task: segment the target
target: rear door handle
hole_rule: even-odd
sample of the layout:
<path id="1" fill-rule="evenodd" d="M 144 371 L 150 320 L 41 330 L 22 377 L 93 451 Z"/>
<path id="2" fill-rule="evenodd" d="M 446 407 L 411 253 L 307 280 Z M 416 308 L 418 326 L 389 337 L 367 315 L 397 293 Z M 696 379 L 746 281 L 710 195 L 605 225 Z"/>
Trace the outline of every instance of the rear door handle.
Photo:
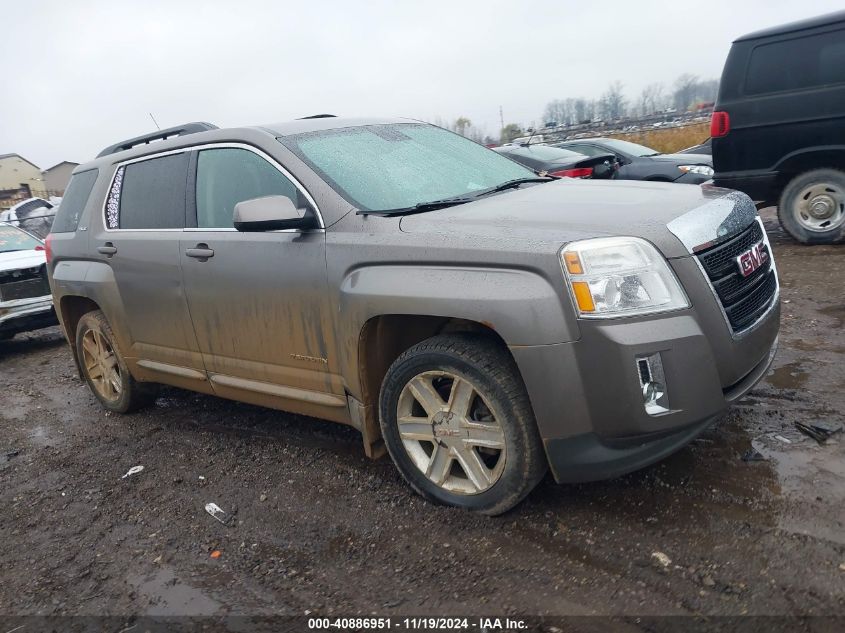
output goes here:
<path id="1" fill-rule="evenodd" d="M 111 242 L 107 242 L 102 246 L 97 247 L 97 251 L 101 254 L 108 255 L 106 256 L 110 257 L 117 253 L 117 248 Z"/>
<path id="2" fill-rule="evenodd" d="M 214 250 L 208 247 L 208 245 L 204 243 L 200 243 L 193 248 L 186 249 L 185 252 L 186 256 L 202 260 L 206 260 L 214 256 Z"/>

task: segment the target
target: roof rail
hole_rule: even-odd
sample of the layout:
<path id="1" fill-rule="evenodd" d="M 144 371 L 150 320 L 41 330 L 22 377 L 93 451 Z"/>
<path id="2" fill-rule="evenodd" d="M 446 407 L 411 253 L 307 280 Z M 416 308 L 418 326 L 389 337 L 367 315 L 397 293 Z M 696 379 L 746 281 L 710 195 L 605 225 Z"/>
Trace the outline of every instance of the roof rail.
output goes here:
<path id="1" fill-rule="evenodd" d="M 330 114 L 317 114 L 313 115 L 302 117 L 299 120 L 317 119 L 322 118 L 336 118 L 337 116 L 338 115 Z"/>
<path id="2" fill-rule="evenodd" d="M 170 137 L 187 135 L 200 132 L 218 129 L 218 127 L 210 123 L 204 122 L 193 122 L 161 130 L 148 134 L 128 139 L 107 147 L 96 156 L 98 158 L 129 149 L 136 146 L 144 144 L 148 144 L 152 141 L 163 140 Z"/>

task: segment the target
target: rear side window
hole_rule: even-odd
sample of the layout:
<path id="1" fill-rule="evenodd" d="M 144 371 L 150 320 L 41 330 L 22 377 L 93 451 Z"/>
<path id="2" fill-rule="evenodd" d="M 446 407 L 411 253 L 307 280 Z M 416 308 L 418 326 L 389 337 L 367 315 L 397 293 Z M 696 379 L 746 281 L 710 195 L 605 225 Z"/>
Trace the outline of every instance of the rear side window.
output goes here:
<path id="1" fill-rule="evenodd" d="M 745 93 L 751 95 L 803 89 L 845 82 L 845 29 L 757 46 L 752 52 L 745 81 Z"/>
<path id="2" fill-rule="evenodd" d="M 299 209 L 305 204 L 299 198 L 298 191 L 294 184 L 277 169 L 267 161 L 253 152 L 245 149 L 227 148 L 199 151 L 197 167 L 196 190 L 197 224 L 198 228 L 232 228 L 234 207 L 237 203 L 255 198 L 278 195 L 289 197 Z"/>
<path id="3" fill-rule="evenodd" d="M 188 170 L 188 152 L 179 153 L 129 164 L 118 169 L 106 204 L 107 224 L 108 228 L 133 229 L 180 229 L 185 227 L 186 185 Z"/>
<path id="4" fill-rule="evenodd" d="M 55 233 L 76 231 L 82 213 L 86 205 L 98 175 L 98 169 L 94 169 L 75 174 L 71 179 L 56 213 L 52 226 L 51 232 Z"/>

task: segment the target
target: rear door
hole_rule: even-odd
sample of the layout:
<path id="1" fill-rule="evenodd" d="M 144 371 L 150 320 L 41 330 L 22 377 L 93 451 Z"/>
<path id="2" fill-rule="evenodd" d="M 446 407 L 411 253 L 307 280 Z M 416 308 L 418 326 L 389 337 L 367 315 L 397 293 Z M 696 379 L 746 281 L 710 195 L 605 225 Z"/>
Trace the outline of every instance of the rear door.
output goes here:
<path id="1" fill-rule="evenodd" d="M 103 223 L 92 223 L 91 248 L 93 255 L 110 267 L 116 283 L 102 306 L 112 326 L 129 345 L 125 353 L 136 374 L 150 379 L 167 375 L 166 382 L 204 391 L 209 390 L 182 283 L 179 245 L 186 218 L 186 187 L 190 152 L 182 151 L 150 158 L 145 158 L 118 165 L 106 201 Z"/>
<path id="2" fill-rule="evenodd" d="M 184 282 L 196 334 L 214 390 L 222 396 L 332 419 L 344 419 L 346 402 L 335 359 L 329 357 L 334 345 L 331 309 L 328 302 L 324 229 L 250 232 L 236 232 L 231 221 L 236 203 L 270 195 L 286 195 L 299 207 L 314 204 L 304 190 L 272 158 L 249 146 L 231 145 L 197 150 L 193 158 L 190 216 L 193 227 L 185 230 L 180 247 Z"/>

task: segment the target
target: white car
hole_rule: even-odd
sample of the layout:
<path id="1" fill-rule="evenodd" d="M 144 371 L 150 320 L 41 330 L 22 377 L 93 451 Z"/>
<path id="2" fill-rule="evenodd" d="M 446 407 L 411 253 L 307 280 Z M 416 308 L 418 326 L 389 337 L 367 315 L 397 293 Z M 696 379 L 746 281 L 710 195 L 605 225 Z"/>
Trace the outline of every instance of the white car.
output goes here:
<path id="1" fill-rule="evenodd" d="M 50 289 L 46 272 L 46 256 L 43 243 L 35 236 L 8 223 L 0 223 L 0 340 L 10 338 L 20 332 L 33 330 L 57 324 Z"/>
<path id="2" fill-rule="evenodd" d="M 43 240 L 50 231 L 57 207 L 62 198 L 51 197 L 49 201 L 44 199 L 35 197 L 21 201 L 7 210 L 0 212 L 0 222 L 10 223 L 21 228 Z"/>

